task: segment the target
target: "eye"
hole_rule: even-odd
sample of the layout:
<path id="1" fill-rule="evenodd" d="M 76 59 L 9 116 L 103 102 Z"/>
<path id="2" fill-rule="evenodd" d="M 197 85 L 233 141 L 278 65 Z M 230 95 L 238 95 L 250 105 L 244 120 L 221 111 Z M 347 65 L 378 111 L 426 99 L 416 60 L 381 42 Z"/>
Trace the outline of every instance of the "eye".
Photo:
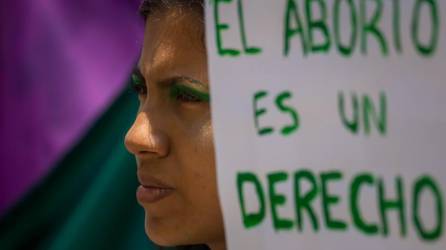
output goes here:
<path id="1" fill-rule="evenodd" d="M 134 92 L 135 91 L 139 96 L 146 95 L 147 93 L 147 89 L 144 81 L 142 78 L 142 77 L 135 73 L 133 73 L 131 77 L 131 86 Z"/>
<path id="2" fill-rule="evenodd" d="M 170 96 L 175 100 L 181 102 L 197 103 L 204 102 L 208 102 L 209 100 L 209 94 L 206 93 L 195 89 L 196 88 L 186 86 L 180 83 L 174 83 L 171 87 L 170 92 Z"/>
<path id="3" fill-rule="evenodd" d="M 188 93 L 178 93 L 178 96 L 177 94 L 176 98 L 178 101 L 187 102 L 200 102 L 201 100 L 199 98 Z"/>

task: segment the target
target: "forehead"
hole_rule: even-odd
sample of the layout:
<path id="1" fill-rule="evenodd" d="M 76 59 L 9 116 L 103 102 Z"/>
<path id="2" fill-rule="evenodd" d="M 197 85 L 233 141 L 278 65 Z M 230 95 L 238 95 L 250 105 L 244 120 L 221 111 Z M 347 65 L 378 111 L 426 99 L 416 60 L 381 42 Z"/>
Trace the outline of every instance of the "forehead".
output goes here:
<path id="1" fill-rule="evenodd" d="M 185 10 L 176 8 L 155 13 L 148 17 L 146 23 L 144 37 L 144 42 L 139 63 L 139 67 L 143 75 L 147 77 L 154 77 L 168 73 L 174 73 L 180 69 L 188 71 L 193 74 L 199 72 L 193 72 L 202 69 L 206 69 L 206 52 L 203 39 L 204 31 L 200 15 L 191 10 Z"/>

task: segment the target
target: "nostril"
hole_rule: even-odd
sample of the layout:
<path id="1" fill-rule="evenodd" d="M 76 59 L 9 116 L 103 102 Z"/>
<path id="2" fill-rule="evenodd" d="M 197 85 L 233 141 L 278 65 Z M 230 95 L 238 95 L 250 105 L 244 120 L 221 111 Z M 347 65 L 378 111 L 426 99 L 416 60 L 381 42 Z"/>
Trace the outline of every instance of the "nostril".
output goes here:
<path id="1" fill-rule="evenodd" d="M 141 150 L 136 153 L 139 155 L 145 155 L 154 154 L 152 152 L 145 150 Z"/>

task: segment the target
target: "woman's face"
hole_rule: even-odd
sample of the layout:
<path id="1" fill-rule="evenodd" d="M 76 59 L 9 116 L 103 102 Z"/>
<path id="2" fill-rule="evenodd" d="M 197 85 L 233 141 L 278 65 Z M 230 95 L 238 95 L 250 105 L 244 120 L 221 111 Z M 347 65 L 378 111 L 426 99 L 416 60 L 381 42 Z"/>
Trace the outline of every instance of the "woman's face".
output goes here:
<path id="1" fill-rule="evenodd" d="M 172 9 L 163 12 L 152 14 L 146 22 L 144 43 L 138 67 L 138 73 L 133 75 L 135 89 L 139 92 L 140 107 L 134 123 L 126 135 L 125 142 L 127 149 L 136 156 L 138 178 L 141 185 L 137 191 L 137 199 L 146 212 L 145 224 L 146 232 L 152 241 L 160 245 L 170 246 L 175 245 L 202 244 L 216 245 L 224 242 L 224 232 L 221 212 L 217 196 L 215 166 L 209 100 L 209 91 L 206 52 L 203 42 L 203 25 L 198 14 L 192 11 Z"/>

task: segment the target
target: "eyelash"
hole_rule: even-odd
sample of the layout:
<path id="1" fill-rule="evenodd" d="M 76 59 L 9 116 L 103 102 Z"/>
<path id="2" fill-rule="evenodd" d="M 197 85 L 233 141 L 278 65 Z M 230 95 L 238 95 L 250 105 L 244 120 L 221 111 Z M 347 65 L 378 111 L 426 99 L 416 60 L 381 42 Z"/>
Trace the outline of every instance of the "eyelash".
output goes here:
<path id="1" fill-rule="evenodd" d="M 192 89 L 181 84 L 180 80 L 176 79 L 171 83 L 170 90 L 170 97 L 180 102 L 187 102 L 191 103 L 208 102 L 209 100 L 209 95 L 206 93 L 202 93 L 199 91 Z M 147 94 L 147 88 L 144 82 L 139 75 L 133 74 L 132 77 L 132 82 L 131 86 L 134 92 L 139 96 L 143 96 Z"/>
<path id="2" fill-rule="evenodd" d="M 141 78 L 141 77 L 135 74 L 132 74 L 131 78 L 131 86 L 134 92 L 139 96 L 146 95 L 147 93 L 147 89 L 144 82 Z"/>
<path id="3" fill-rule="evenodd" d="M 209 100 L 209 95 L 205 93 L 202 93 L 198 91 L 185 86 L 178 83 L 173 83 L 171 87 L 170 88 L 170 96 L 176 100 L 182 102 L 198 103 L 199 102 L 208 102 Z"/>

